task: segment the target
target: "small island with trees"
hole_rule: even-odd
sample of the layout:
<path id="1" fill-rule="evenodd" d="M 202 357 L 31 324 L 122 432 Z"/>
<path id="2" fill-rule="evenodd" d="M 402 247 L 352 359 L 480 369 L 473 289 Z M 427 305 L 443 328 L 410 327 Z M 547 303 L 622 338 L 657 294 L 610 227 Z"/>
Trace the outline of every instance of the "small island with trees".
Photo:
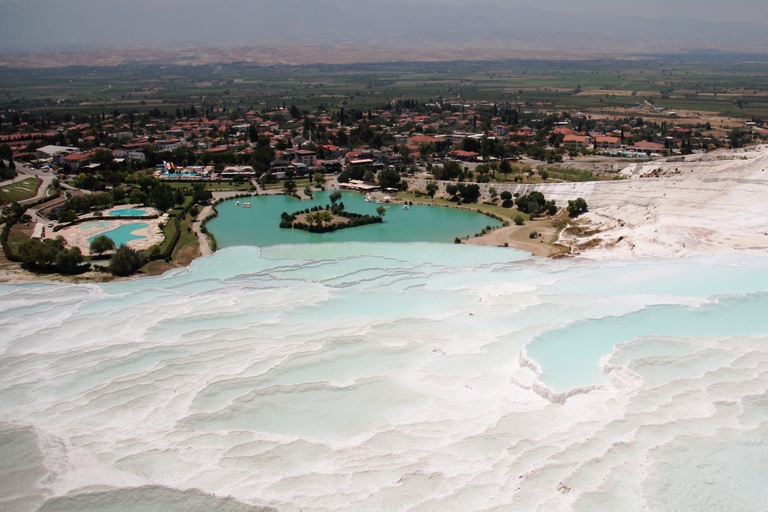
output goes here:
<path id="1" fill-rule="evenodd" d="M 317 206 L 289 214 L 285 211 L 281 215 L 280 228 L 293 229 L 298 229 L 314 233 L 322 233 L 331 232 L 342 229 L 383 222 L 383 217 L 387 210 L 382 206 L 376 207 L 377 215 L 371 215 L 348 212 L 344 209 L 344 203 L 339 201 L 342 193 L 336 191 L 329 196 L 331 203 L 324 208 Z"/>

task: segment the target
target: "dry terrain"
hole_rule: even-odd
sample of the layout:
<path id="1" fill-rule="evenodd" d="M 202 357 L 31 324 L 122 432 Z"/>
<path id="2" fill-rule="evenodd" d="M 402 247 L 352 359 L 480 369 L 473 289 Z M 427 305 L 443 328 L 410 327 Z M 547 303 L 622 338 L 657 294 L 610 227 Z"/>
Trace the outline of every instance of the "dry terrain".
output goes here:
<path id="1" fill-rule="evenodd" d="M 222 48 L 206 47 L 182 50 L 137 49 L 107 49 L 37 53 L 0 53 L 0 67 L 25 68 L 41 68 L 75 66 L 114 66 L 133 63 L 175 65 L 193 65 L 222 64 L 238 62 L 266 65 L 345 64 L 406 61 L 420 61 L 433 62 L 463 60 L 539 59 L 546 60 L 564 60 L 594 58 L 598 54 L 552 50 L 499 48 L 467 48 L 463 49 L 439 48 L 371 48 L 352 46 L 290 45 L 259 45 L 233 48 Z M 624 58 L 618 55 L 613 58 Z"/>

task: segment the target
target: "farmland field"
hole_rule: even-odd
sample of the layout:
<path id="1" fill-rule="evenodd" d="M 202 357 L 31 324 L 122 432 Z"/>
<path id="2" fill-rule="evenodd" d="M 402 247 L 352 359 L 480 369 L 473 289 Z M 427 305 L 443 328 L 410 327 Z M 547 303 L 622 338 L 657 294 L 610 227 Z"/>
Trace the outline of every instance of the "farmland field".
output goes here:
<path id="1" fill-rule="evenodd" d="M 637 107 L 654 107 L 744 118 L 768 117 L 768 77 L 762 62 L 694 61 L 689 58 L 663 57 L 632 60 L 549 61 L 419 62 L 343 65 L 262 66 L 248 64 L 181 66 L 125 65 L 113 67 L 42 69 L 4 69 L 0 79 L 0 107 L 4 109 L 100 113 L 130 110 L 140 112 L 148 110 L 172 111 L 193 105 L 232 110 L 263 110 L 289 103 L 308 111 L 339 108 L 356 109 L 375 108 L 399 99 L 425 101 L 518 103 L 528 108 L 543 110 L 625 111 Z"/>

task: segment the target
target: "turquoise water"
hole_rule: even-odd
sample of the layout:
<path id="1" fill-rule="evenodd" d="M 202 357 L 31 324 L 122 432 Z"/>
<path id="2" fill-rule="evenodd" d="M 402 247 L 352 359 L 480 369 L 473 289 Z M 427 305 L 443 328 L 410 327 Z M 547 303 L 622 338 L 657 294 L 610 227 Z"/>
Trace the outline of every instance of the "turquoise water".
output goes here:
<path id="1" fill-rule="evenodd" d="M 145 210 L 133 209 L 122 209 L 120 210 L 114 210 L 109 213 L 110 216 L 143 216 L 148 214 Z"/>
<path id="2" fill-rule="evenodd" d="M 117 247 L 118 246 L 125 244 L 130 241 L 147 238 L 145 236 L 132 234 L 132 232 L 140 229 L 144 229 L 148 227 L 148 224 L 144 223 L 134 223 L 130 224 L 124 225 L 112 230 L 92 236 L 88 240 L 89 243 L 99 236 L 104 235 L 112 239 Z"/>
<path id="3" fill-rule="evenodd" d="M 339 230 L 331 233 L 309 233 L 304 231 L 279 228 L 281 212 L 290 213 L 317 205 L 324 206 L 330 203 L 328 199 L 329 192 L 316 192 L 312 201 L 301 201 L 289 196 L 277 195 L 238 199 L 240 203 L 251 202 L 252 208 L 235 207 L 235 199 L 216 205 L 220 215 L 208 223 L 208 228 L 215 236 L 219 248 L 241 245 L 250 245 L 262 247 L 284 244 L 361 241 L 366 242 L 453 242 L 455 238 L 474 235 L 487 226 L 500 226 L 500 222 L 478 213 L 455 209 L 427 206 L 411 206 L 409 210 L 404 210 L 398 205 L 382 205 L 387 209 L 383 223 Z M 346 211 L 376 216 L 376 207 L 383 206 L 366 201 L 361 193 L 342 192 Z"/>
<path id="4" fill-rule="evenodd" d="M 150 510 L 228 510 L 223 500 L 311 512 L 334 510 L 690 510 L 713 512 L 767 509 L 765 469 L 768 465 L 768 258 L 744 255 L 635 261 L 548 260 L 510 249 L 439 243 L 343 243 L 229 247 L 160 276 L 101 284 L 0 285 L 0 461 L 0 481 L 24 482 L 12 492 L 28 501 L 30 511 L 112 510 L 136 505 Z M 81 496 L 58 496 L 44 483 L 57 476 L 50 467 L 65 467 L 78 477 Z M 553 404 L 531 386 L 535 380 L 558 391 L 577 386 L 602 386 Z M 543 370 L 538 376 L 520 364 L 523 351 Z"/>
<path id="5" fill-rule="evenodd" d="M 114 221 L 97 221 L 93 222 L 88 222 L 80 224 L 76 227 L 79 229 L 83 229 L 83 230 L 96 228 L 101 229 L 110 227 L 114 225 Z"/>

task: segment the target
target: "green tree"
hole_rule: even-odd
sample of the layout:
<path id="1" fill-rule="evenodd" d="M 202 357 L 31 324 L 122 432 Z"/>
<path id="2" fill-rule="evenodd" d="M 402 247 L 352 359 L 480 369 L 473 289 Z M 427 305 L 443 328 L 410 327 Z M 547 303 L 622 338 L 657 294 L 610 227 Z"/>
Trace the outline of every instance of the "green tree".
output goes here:
<path id="1" fill-rule="evenodd" d="M 431 197 L 434 197 L 435 194 L 438 189 L 438 184 L 435 182 L 428 182 L 426 185 L 427 194 Z"/>
<path id="2" fill-rule="evenodd" d="M 385 169 L 379 173 L 378 180 L 379 185 L 383 188 L 398 188 L 400 183 L 401 177 L 397 170 L 393 169 Z"/>
<path id="3" fill-rule="evenodd" d="M 319 188 L 322 189 L 325 183 L 325 177 L 323 173 L 322 172 L 318 172 L 313 175 L 313 180 L 318 189 Z"/>
<path id="4" fill-rule="evenodd" d="M 64 223 L 68 222 L 72 222 L 76 220 L 77 216 L 74 211 L 70 210 L 72 209 L 67 209 L 62 212 L 59 217 L 59 221 Z"/>
<path id="5" fill-rule="evenodd" d="M 85 260 L 79 247 L 72 247 L 72 248 L 58 252 L 55 259 L 55 264 L 59 272 L 66 274 L 76 274 L 83 270 L 86 270 L 89 265 L 84 267 L 80 264 Z"/>
<path id="6" fill-rule="evenodd" d="M 131 203 L 136 204 L 145 205 L 148 201 L 148 197 L 146 193 L 139 189 L 134 189 L 131 193 L 129 197 Z"/>
<path id="7" fill-rule="evenodd" d="M 125 189 L 121 187 L 114 187 L 111 191 L 112 198 L 113 202 L 117 203 L 122 201 L 125 199 L 126 195 Z"/>
<path id="8" fill-rule="evenodd" d="M 24 267 L 32 269 L 41 269 L 49 266 L 53 264 L 58 253 L 56 245 L 52 243 L 48 243 L 35 239 L 26 239 L 19 246 L 19 256 Z M 50 239 L 46 242 L 52 242 Z"/>
<path id="9" fill-rule="evenodd" d="M 115 244 L 112 239 L 105 235 L 100 235 L 93 239 L 89 246 L 89 250 L 90 254 L 96 254 L 100 255 L 108 251 L 115 249 Z"/>
<path id="10" fill-rule="evenodd" d="M 376 183 L 376 176 L 374 172 L 370 170 L 366 170 L 363 176 L 363 181 L 370 183 Z"/>
<path id="11" fill-rule="evenodd" d="M 196 203 L 202 203 L 212 198 L 212 194 L 211 191 L 205 188 L 205 184 L 201 183 L 194 183 L 193 186 L 193 198 Z"/>
<path id="12" fill-rule="evenodd" d="M 445 180 L 453 180 L 457 178 L 462 172 L 461 166 L 458 162 L 451 160 L 445 162 L 443 169 L 442 176 L 440 177 L 434 176 L 438 179 Z"/>
<path id="13" fill-rule="evenodd" d="M 174 206 L 174 195 L 173 190 L 168 184 L 159 184 L 152 188 L 149 197 L 150 203 L 159 210 L 164 212 Z"/>
<path id="14" fill-rule="evenodd" d="M 325 221 L 329 223 L 333 221 L 333 216 L 330 212 L 326 210 L 322 210 L 322 211 L 317 212 L 316 217 L 317 215 L 318 223 L 321 227 Z"/>
<path id="15" fill-rule="evenodd" d="M 111 151 L 103 149 L 96 149 L 92 154 L 90 160 L 95 163 L 106 164 L 111 164 L 113 161 L 113 155 Z"/>
<path id="16" fill-rule="evenodd" d="M 23 215 L 26 210 L 27 209 L 18 203 L 19 202 L 14 201 L 13 203 L 7 204 L 2 207 L 2 213 L 3 217 L 11 222 L 15 222 Z"/>
<path id="17" fill-rule="evenodd" d="M 586 200 L 580 197 L 575 200 L 569 200 L 568 203 L 567 210 L 568 214 L 572 217 L 576 217 L 582 213 L 586 212 L 588 210 L 588 206 Z"/>
<path id="18" fill-rule="evenodd" d="M 384 206 L 380 206 L 376 208 L 376 211 L 380 218 L 384 216 L 386 212 L 386 208 Z"/>
<path id="19" fill-rule="evenodd" d="M 500 165 L 499 167 L 499 171 L 504 174 L 505 181 L 506 181 L 507 175 L 508 173 L 512 171 L 512 167 L 509 161 L 507 160 L 503 160 Z"/>
<path id="20" fill-rule="evenodd" d="M 342 197 L 342 195 L 340 191 L 335 191 L 329 195 L 329 199 L 330 199 L 332 205 L 335 205 L 337 201 L 339 201 Z"/>
<path id="21" fill-rule="evenodd" d="M 108 268 L 111 274 L 115 276 L 127 276 L 133 273 L 146 263 L 142 255 L 125 245 L 120 245 L 112 257 Z"/>

